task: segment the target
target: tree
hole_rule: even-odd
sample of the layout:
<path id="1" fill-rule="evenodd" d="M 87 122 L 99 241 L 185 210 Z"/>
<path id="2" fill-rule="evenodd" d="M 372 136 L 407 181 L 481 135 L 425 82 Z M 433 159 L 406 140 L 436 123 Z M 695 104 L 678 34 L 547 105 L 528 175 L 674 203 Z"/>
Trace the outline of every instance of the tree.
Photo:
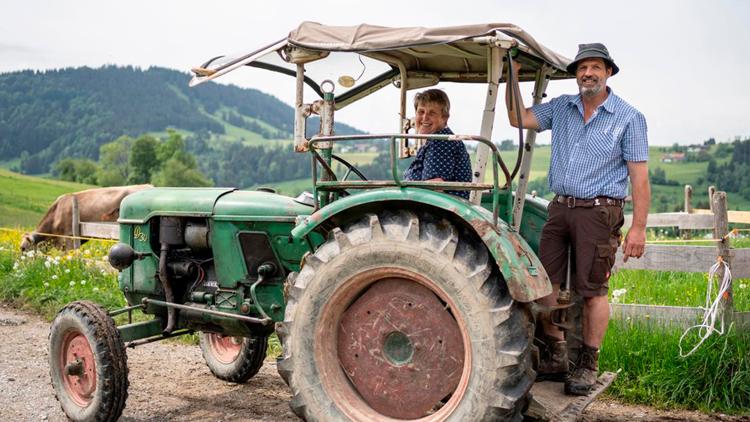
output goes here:
<path id="1" fill-rule="evenodd" d="M 128 162 L 129 171 L 128 178 L 128 183 L 133 184 L 141 184 L 150 182 L 152 174 L 158 170 L 159 162 L 157 152 L 158 141 L 150 135 L 142 135 L 133 143 L 129 153 Z"/>
<path id="2" fill-rule="evenodd" d="M 200 187 L 211 186 L 214 184 L 208 179 L 198 170 L 190 168 L 178 159 L 173 157 L 169 159 L 161 165 L 159 171 L 155 173 L 151 180 L 152 184 L 156 186 L 162 186 L 185 187 L 191 186 Z"/>
<path id="3" fill-rule="evenodd" d="M 87 184 L 97 184 L 97 175 L 98 167 L 96 163 L 90 160 L 84 159 L 74 159 L 66 158 L 55 163 L 53 167 L 53 174 L 62 180 Z"/>
<path id="4" fill-rule="evenodd" d="M 499 150 L 504 151 L 512 151 L 516 149 L 515 143 L 514 141 L 510 139 L 505 139 L 507 140 L 502 140 L 499 147 Z"/>
<path id="5" fill-rule="evenodd" d="M 128 180 L 129 170 L 128 161 L 130 150 L 134 141 L 131 137 L 123 136 L 110 143 L 103 144 L 100 148 L 99 169 L 97 174 L 98 184 L 102 186 L 118 186 L 125 185 Z"/>

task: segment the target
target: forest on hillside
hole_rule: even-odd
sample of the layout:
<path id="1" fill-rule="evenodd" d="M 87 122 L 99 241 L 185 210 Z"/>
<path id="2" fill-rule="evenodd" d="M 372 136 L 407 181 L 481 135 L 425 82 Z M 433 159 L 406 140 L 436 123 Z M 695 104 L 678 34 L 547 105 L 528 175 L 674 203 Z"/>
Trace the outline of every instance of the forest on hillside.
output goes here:
<path id="1" fill-rule="evenodd" d="M 101 145 L 123 136 L 137 137 L 143 134 L 163 132 L 169 128 L 177 129 L 207 142 L 226 133 L 228 127 L 236 127 L 265 139 L 290 139 L 293 131 L 293 109 L 276 98 L 257 90 L 213 83 L 191 88 L 186 85 L 191 75 L 173 70 L 155 67 L 144 69 L 129 67 L 106 66 L 96 69 L 83 67 L 44 71 L 23 71 L 0 74 L 0 161 L 18 160 L 13 170 L 28 174 L 48 173 L 59 158 L 75 158 L 97 160 Z M 337 123 L 337 133 L 362 133 L 352 127 Z M 308 126 L 315 126 L 314 120 Z"/>

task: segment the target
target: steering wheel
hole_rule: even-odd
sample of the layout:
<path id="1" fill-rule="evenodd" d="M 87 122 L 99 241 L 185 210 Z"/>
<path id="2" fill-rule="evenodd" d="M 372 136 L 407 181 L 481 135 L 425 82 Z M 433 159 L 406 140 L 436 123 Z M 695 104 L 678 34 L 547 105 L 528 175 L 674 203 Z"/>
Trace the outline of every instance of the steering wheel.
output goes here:
<path id="1" fill-rule="evenodd" d="M 347 161 L 340 157 L 336 155 L 332 155 L 331 158 L 336 161 L 343 165 L 348 169 L 340 181 L 346 181 L 351 174 L 352 173 L 356 174 L 363 182 L 368 180 L 360 170 L 359 170 L 353 165 Z"/>

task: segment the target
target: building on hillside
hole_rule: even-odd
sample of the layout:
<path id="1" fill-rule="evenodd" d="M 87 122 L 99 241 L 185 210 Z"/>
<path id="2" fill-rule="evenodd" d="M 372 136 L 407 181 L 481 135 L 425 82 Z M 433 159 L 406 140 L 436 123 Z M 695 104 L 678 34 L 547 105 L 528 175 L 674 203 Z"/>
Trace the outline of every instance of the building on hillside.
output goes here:
<path id="1" fill-rule="evenodd" d="M 681 162 L 685 161 L 686 155 L 685 153 L 681 152 L 671 152 L 673 153 L 668 153 L 663 155 L 661 159 L 662 164 L 663 163 L 668 163 Z"/>

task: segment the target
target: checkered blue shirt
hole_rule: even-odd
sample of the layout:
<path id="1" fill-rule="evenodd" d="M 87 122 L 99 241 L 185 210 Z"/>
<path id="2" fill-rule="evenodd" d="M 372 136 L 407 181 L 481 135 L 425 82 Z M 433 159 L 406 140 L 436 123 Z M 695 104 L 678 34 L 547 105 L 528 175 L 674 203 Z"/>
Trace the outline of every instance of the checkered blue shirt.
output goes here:
<path id="1" fill-rule="evenodd" d="M 608 87 L 609 97 L 595 111 L 588 122 L 584 124 L 583 117 L 583 105 L 580 95 L 564 95 L 557 97 L 546 103 L 536 105 L 531 108 L 539 124 L 539 132 L 552 128 L 551 158 L 548 182 L 550 190 L 558 194 L 586 199 L 602 196 L 617 198 L 627 197 L 628 185 L 628 175 L 627 162 L 642 162 L 648 160 L 647 126 L 645 118 L 640 112 L 619 97 Z"/>
<path id="2" fill-rule="evenodd" d="M 406 180 L 422 181 L 440 177 L 445 181 L 466 182 L 472 182 L 470 159 L 464 143 L 460 141 L 439 141 L 430 139 L 420 148 L 414 160 L 402 176 Z M 448 191 L 446 192 L 469 200 L 469 191 Z M 434 134 L 441 135 L 449 135 L 454 133 L 447 127 Z"/>

